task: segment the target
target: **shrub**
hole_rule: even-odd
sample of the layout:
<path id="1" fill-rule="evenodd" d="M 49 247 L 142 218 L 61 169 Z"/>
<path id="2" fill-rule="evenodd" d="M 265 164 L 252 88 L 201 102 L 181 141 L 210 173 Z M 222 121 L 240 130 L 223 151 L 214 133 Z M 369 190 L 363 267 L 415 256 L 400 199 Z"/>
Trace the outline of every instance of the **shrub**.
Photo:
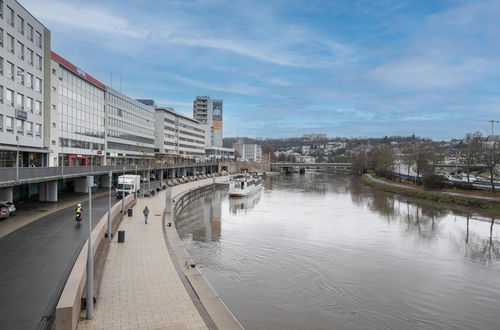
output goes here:
<path id="1" fill-rule="evenodd" d="M 431 188 L 435 189 L 438 188 L 442 188 L 444 187 L 446 182 L 446 178 L 444 176 L 436 174 L 430 173 L 432 174 L 424 174 L 423 177 L 423 183 L 426 188 Z"/>

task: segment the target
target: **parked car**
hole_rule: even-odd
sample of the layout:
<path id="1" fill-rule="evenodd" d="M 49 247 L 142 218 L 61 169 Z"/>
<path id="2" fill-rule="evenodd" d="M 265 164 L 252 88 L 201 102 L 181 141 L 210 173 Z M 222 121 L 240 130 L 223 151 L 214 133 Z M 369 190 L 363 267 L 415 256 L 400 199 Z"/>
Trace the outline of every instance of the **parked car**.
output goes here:
<path id="1" fill-rule="evenodd" d="M 4 207 L 8 209 L 9 213 L 9 215 L 12 215 L 16 210 L 14 203 L 6 201 L 0 201 L 0 208 Z"/>
<path id="2" fill-rule="evenodd" d="M 0 207 L 0 219 L 4 219 L 9 217 L 10 215 L 9 209 L 6 207 Z"/>

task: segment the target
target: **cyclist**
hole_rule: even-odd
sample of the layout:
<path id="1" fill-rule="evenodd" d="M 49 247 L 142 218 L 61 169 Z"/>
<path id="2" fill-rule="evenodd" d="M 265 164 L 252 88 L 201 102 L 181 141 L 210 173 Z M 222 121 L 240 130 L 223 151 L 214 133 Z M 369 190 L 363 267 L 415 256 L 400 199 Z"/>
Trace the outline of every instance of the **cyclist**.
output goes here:
<path id="1" fill-rule="evenodd" d="M 83 209 L 82 208 L 82 204 L 80 203 L 78 203 L 75 210 L 76 220 L 76 221 L 80 221 L 81 219 Z"/>

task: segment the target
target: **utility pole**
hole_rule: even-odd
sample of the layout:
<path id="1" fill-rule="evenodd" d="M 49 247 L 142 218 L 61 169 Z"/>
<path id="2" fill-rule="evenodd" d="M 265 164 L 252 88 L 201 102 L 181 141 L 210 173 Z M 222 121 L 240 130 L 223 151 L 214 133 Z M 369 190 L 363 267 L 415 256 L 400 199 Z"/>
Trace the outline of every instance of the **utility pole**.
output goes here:
<path id="1" fill-rule="evenodd" d="M 92 236 L 92 188 L 94 183 L 93 180 L 93 176 L 87 177 L 92 179 L 92 183 L 88 178 L 88 185 L 89 207 L 88 215 L 89 221 L 89 231 L 88 244 L 87 267 L 87 289 L 86 312 L 86 318 L 89 320 L 93 318 L 93 278 L 94 274 L 93 267 L 93 259 Z"/>
<path id="2" fill-rule="evenodd" d="M 112 172 L 111 170 L 108 174 L 109 181 L 108 200 L 108 239 L 111 240 L 112 235 L 111 212 L 111 194 L 112 176 Z"/>

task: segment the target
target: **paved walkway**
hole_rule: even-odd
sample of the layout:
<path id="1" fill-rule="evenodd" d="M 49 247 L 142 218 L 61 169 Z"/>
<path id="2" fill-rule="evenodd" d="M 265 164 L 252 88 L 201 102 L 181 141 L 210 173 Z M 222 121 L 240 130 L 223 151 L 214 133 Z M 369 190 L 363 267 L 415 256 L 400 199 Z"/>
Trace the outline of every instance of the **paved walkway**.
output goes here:
<path id="1" fill-rule="evenodd" d="M 125 243 L 117 243 L 116 236 L 111 245 L 106 259 L 100 291 L 97 301 L 93 320 L 81 320 L 78 325 L 78 329 L 100 329 L 104 328 L 119 329 L 207 329 L 206 325 L 196 308 L 177 273 L 164 241 L 162 222 L 162 215 L 165 205 L 165 190 L 153 198 L 140 198 L 134 208 L 134 217 L 124 219 L 118 229 L 126 232 Z M 211 182 L 212 178 L 176 186 L 171 189 L 174 197 L 182 191 Z M 143 209 L 146 204 L 150 210 L 148 224 L 144 224 Z"/>
<path id="2" fill-rule="evenodd" d="M 443 194 L 452 196 L 456 196 L 470 198 L 485 200 L 491 201 L 500 202 L 500 198 L 496 197 L 493 197 L 477 195 L 468 194 L 455 192 L 439 191 L 433 191 Z M 415 190 L 424 190 L 417 187 L 407 186 L 409 185 L 400 184 L 379 179 L 367 174 L 370 178 L 372 180 L 379 183 L 391 186 L 398 187 Z"/>

